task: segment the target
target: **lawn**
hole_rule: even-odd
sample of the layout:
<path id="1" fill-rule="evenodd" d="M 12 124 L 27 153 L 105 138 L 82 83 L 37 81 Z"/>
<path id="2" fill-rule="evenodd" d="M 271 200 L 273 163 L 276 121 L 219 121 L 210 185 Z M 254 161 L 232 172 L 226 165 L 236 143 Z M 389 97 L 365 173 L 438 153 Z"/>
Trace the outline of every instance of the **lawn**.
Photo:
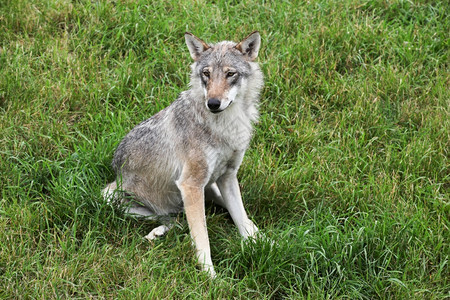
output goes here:
<path id="1" fill-rule="evenodd" d="M 450 295 L 449 248 L 450 185 L 449 170 L 450 128 L 449 56 L 450 50 L 450 6 L 448 1 L 358 0 L 330 1 L 132 1 L 0 0 L 0 299 L 54 299 L 58 298 L 143 299 L 448 299 Z M 210 42 L 241 39 L 254 30 L 260 30 L 263 44 L 258 58 L 266 78 L 261 100 L 261 118 L 255 129 L 255 135 L 238 174 L 247 213 L 267 237 L 250 243 L 242 241 L 227 211 L 214 206 L 207 206 L 207 221 L 217 278 L 212 280 L 197 268 L 185 215 L 178 215 L 175 227 L 166 236 L 151 243 L 142 238 L 159 223 L 129 218 L 117 207 L 106 204 L 99 191 L 115 177 L 110 165 L 114 151 L 123 136 L 134 126 L 170 104 L 188 85 L 191 59 L 183 38 L 186 30 Z"/>

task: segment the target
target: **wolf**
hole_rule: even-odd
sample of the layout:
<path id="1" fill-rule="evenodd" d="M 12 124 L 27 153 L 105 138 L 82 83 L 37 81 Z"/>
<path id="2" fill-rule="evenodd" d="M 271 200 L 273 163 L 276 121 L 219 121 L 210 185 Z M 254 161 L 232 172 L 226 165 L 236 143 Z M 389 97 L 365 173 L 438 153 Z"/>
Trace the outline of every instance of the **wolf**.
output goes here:
<path id="1" fill-rule="evenodd" d="M 147 217 L 158 216 L 167 216 L 184 210 L 198 261 L 202 269 L 214 277 L 216 273 L 212 262 L 205 215 L 205 195 L 210 195 L 214 202 L 228 210 L 241 235 L 245 238 L 256 237 L 258 229 L 248 216 L 244 208 L 237 177 L 237 173 L 253 133 L 253 125 L 259 117 L 259 100 L 263 82 L 263 74 L 256 60 L 260 48 L 261 40 L 259 32 L 255 31 L 238 43 L 227 41 L 209 44 L 188 32 L 185 33 L 185 40 L 192 59 L 189 89 L 181 93 L 172 104 L 133 128 L 122 140 L 115 151 L 112 164 L 117 176 L 115 181 L 107 185 L 102 194 L 109 201 L 115 198 L 126 205 L 126 213 Z M 150 232 L 146 237 L 150 240 L 165 234 L 171 227 L 168 221 Z"/>

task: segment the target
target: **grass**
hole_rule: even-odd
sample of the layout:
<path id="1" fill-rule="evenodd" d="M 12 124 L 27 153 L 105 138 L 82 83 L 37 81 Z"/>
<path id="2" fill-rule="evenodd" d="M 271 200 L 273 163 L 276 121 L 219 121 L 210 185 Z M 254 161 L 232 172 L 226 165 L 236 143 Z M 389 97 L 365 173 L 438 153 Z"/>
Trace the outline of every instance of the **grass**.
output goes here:
<path id="1" fill-rule="evenodd" d="M 442 299 L 450 297 L 449 246 L 449 48 L 450 8 L 447 1 L 359 0 L 331 1 L 152 1 L 17 1 L 0 1 L 0 298 L 157 298 L 360 299 Z M 227 212 L 209 206 L 207 221 L 218 278 L 212 281 L 197 269 L 184 215 L 179 215 L 177 225 L 167 236 L 150 244 L 141 238 L 158 224 L 130 219 L 101 200 L 100 189 L 115 177 L 109 165 L 116 145 L 129 129 L 171 103 L 187 85 L 191 60 L 182 35 L 187 30 L 208 41 L 239 40 L 256 28 L 262 33 L 262 48 L 259 59 L 266 77 L 261 106 L 261 118 L 239 174 L 247 212 L 269 239 L 248 243 L 242 242 Z"/>

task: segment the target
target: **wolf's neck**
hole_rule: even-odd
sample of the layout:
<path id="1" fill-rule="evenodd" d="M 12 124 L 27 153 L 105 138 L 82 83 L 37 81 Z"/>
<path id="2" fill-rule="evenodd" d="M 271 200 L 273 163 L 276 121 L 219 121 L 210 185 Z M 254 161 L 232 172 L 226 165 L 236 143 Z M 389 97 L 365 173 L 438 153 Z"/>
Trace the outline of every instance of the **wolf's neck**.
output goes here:
<path id="1" fill-rule="evenodd" d="M 258 116 L 257 108 L 253 105 L 243 107 L 242 103 L 234 103 L 224 111 L 216 115 L 211 113 L 207 114 L 206 123 L 215 137 L 221 140 L 235 150 L 242 150 L 247 148 L 251 139 L 253 132 L 253 123 L 257 120 Z"/>

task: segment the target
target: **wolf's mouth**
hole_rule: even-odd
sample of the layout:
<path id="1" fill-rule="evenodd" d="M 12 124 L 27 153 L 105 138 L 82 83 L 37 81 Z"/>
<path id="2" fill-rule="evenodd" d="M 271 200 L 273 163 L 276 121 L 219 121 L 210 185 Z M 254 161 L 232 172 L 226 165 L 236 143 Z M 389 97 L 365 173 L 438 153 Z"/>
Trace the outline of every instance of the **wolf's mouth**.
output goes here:
<path id="1" fill-rule="evenodd" d="M 211 112 L 215 114 L 218 114 L 222 112 L 228 108 L 233 102 L 234 101 L 230 101 L 230 104 L 229 102 L 228 106 L 221 110 L 212 110 L 210 109 Z"/>

